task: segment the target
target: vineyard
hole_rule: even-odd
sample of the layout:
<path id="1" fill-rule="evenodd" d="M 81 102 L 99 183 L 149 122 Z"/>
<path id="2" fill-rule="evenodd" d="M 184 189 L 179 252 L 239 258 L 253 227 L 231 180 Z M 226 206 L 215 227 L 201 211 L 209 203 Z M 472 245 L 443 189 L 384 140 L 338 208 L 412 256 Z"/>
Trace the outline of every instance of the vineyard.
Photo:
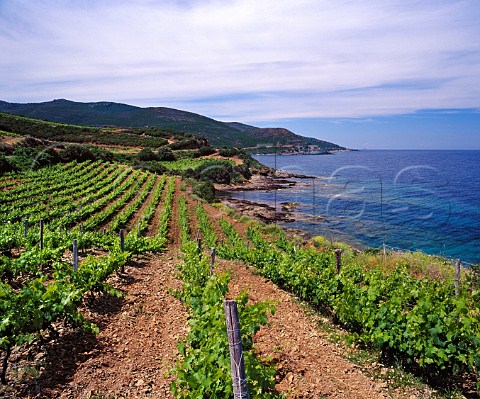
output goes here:
<path id="1" fill-rule="evenodd" d="M 274 350 L 272 340 L 279 340 L 278 347 L 286 344 L 272 334 L 278 323 L 286 323 L 279 334 L 288 334 L 287 312 L 300 306 L 282 296 L 285 290 L 325 314 L 348 331 L 348 340 L 354 345 L 377 350 L 385 363 L 396 362 L 432 379 L 454 381 L 457 376 L 467 375 L 475 382 L 480 360 L 480 292 L 475 284 L 464 277 L 459 286 L 450 274 L 441 278 L 418 277 L 405 259 L 389 268 L 368 266 L 370 258 L 351 249 L 294 241 L 281 229 L 270 229 L 253 220 L 241 221 L 219 208 L 203 203 L 192 196 L 186 184 L 177 177 L 156 174 L 113 163 L 89 161 L 61 164 L 28 172 L 5 174 L 0 184 L 0 317 L 1 383 L 11 387 L 21 383 L 14 365 L 8 365 L 13 352 L 18 359 L 21 347 L 33 352 L 68 329 L 93 337 L 108 327 L 88 317 L 88 309 L 106 298 L 124 298 L 127 287 L 114 282 L 142 271 L 137 265 L 160 258 L 159 269 L 175 262 L 172 273 L 180 283 L 167 289 L 169 301 L 175 301 L 184 314 L 170 316 L 183 322 L 185 334 L 175 333 L 175 352 L 168 368 L 168 391 L 161 394 L 150 388 L 137 397 L 233 398 L 229 351 L 223 306 L 223 300 L 235 298 L 238 303 L 248 387 L 251 395 L 258 398 L 291 397 L 369 397 L 402 396 L 384 387 L 379 390 L 359 370 L 339 378 L 321 364 L 321 355 L 302 369 L 296 356 L 308 359 L 308 342 L 317 350 L 318 338 L 310 329 L 306 339 L 281 355 Z M 308 392 L 300 392 L 302 381 L 317 378 L 320 369 L 337 382 L 311 383 Z M 246 267 L 255 269 L 255 275 L 243 279 L 255 281 L 246 290 L 238 289 Z M 292 322 L 292 330 L 301 336 L 300 319 Z M 260 285 L 270 292 L 266 298 L 257 291 Z M 143 387 L 144 380 L 139 378 L 134 387 Z M 129 397 L 116 394 L 110 397 Z"/>

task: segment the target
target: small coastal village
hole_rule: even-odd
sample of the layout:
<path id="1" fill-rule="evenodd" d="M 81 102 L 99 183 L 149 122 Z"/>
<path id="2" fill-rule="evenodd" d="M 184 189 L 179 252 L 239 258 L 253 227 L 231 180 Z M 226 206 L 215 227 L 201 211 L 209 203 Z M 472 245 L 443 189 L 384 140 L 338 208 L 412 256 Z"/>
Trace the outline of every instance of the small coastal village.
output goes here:
<path id="1" fill-rule="evenodd" d="M 278 148 L 273 147 L 273 155 L 325 155 L 332 154 L 343 151 L 349 151 L 346 149 L 327 149 L 320 147 L 317 145 L 305 145 L 301 146 L 297 145 L 290 146 L 282 146 Z M 254 150 L 256 150 L 255 155 L 265 154 L 265 153 L 272 155 L 272 147 L 258 147 Z"/>

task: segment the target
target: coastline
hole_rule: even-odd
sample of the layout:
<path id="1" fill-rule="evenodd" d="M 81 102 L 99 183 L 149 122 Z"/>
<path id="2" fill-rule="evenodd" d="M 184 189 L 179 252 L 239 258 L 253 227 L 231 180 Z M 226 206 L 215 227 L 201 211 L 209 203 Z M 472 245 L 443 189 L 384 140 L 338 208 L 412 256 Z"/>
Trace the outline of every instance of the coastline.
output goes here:
<path id="1" fill-rule="evenodd" d="M 242 183 L 226 184 L 221 184 L 215 183 L 214 185 L 217 192 L 223 193 L 228 192 L 243 191 L 266 190 L 282 189 L 297 186 L 298 182 L 289 179 L 316 179 L 318 177 L 292 173 L 280 170 L 274 171 L 272 169 L 267 172 L 253 174 L 250 179 Z"/>
<path id="2" fill-rule="evenodd" d="M 338 234 L 321 233 L 314 234 L 307 228 L 301 228 L 302 224 L 321 223 L 326 219 L 321 215 L 315 216 L 315 220 L 298 211 L 299 204 L 291 202 L 278 202 L 276 210 L 273 203 L 267 203 L 238 197 L 238 193 L 245 191 L 268 191 L 288 189 L 302 186 L 304 179 L 323 179 L 319 177 L 303 175 L 282 171 L 277 171 L 273 174 L 270 170 L 269 173 L 258 173 L 252 176 L 249 180 L 242 183 L 226 185 L 215 184 L 216 198 L 224 205 L 246 216 L 267 224 L 277 224 L 288 233 L 298 236 L 307 241 L 317 236 L 323 236 L 330 241 L 348 245 L 352 250 L 362 252 L 371 247 L 342 231 L 337 231 Z M 419 249 L 402 249 L 387 245 L 386 248 L 390 251 L 399 251 L 403 253 L 420 252 L 426 255 L 442 259 L 453 264 L 453 258 L 441 254 L 429 253 Z M 463 265 L 473 265 L 468 261 L 463 261 Z M 381 249 L 381 246 L 375 246 L 371 248 Z"/>
<path id="3" fill-rule="evenodd" d="M 274 173 L 254 174 L 249 180 L 242 183 L 232 184 L 227 185 L 223 184 L 215 184 L 216 196 L 222 203 L 238 211 L 247 216 L 256 218 L 263 222 L 270 223 L 277 221 L 290 222 L 295 221 L 292 207 L 288 206 L 290 204 L 282 204 L 282 211 L 276 210 L 273 206 L 263 203 L 242 199 L 233 198 L 228 194 L 236 192 L 261 190 L 264 191 L 279 190 L 293 187 L 298 185 L 298 182 L 290 179 L 294 179 L 311 178 L 308 176 L 304 176 L 282 171 L 277 171 Z"/>
<path id="4" fill-rule="evenodd" d="M 273 173 L 255 174 L 247 181 L 242 183 L 229 185 L 215 184 L 216 194 L 216 198 L 223 204 L 248 217 L 253 218 L 267 224 L 300 222 L 302 219 L 301 214 L 296 211 L 298 204 L 286 202 L 280 202 L 281 210 L 275 209 L 275 207 L 265 203 L 243 199 L 234 198 L 230 195 L 235 192 L 260 190 L 265 191 L 280 190 L 302 185 L 301 179 L 312 179 L 317 177 L 298 174 L 282 171 L 276 171 Z M 293 228 L 282 225 L 281 227 L 288 232 L 301 237 L 305 240 L 310 240 L 314 236 L 305 229 Z M 321 215 L 317 219 L 322 220 Z"/>

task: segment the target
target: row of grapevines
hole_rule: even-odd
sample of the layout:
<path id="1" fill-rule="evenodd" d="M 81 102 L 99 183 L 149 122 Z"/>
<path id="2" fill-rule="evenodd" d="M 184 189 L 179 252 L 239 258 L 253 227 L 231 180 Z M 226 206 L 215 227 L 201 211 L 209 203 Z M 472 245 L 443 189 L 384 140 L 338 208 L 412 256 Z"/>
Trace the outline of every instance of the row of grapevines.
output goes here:
<path id="1" fill-rule="evenodd" d="M 171 178 L 167 185 L 166 193 L 162 211 L 159 219 L 159 226 L 157 231 L 157 235 L 162 237 L 166 237 L 168 233 L 169 227 L 169 223 L 172 217 L 172 210 L 173 202 L 175 191 L 175 178 Z"/>
<path id="2" fill-rule="evenodd" d="M 173 369 L 176 379 L 171 385 L 171 391 L 177 398 L 233 398 L 229 348 L 223 306 L 223 302 L 228 292 L 229 274 L 210 275 L 209 257 L 197 251 L 197 243 L 190 238 L 188 210 L 186 199 L 182 196 L 179 201 L 179 223 L 181 228 L 183 263 L 179 266 L 183 285 L 182 289 L 175 292 L 175 296 L 185 303 L 188 314 L 189 332 L 185 340 L 180 342 L 178 347 L 182 356 Z M 267 313 L 276 311 L 272 305 L 265 302 L 247 306 L 248 295 L 244 292 L 237 298 L 241 327 L 245 365 L 249 390 L 254 398 L 271 398 L 279 396 L 274 392 L 275 380 L 275 365 L 266 366 L 259 361 L 253 351 L 253 336 L 267 321 Z"/>
<path id="3" fill-rule="evenodd" d="M 13 223 L 9 220 L 0 225 L 0 251 L 6 251 L 31 243 L 38 243 L 39 230 L 35 223 L 42 219 L 47 221 L 57 216 L 62 216 L 51 223 L 52 227 L 72 224 L 77 220 L 82 220 L 79 214 L 80 210 L 84 212 L 89 211 L 93 211 L 90 205 L 85 210 L 85 205 L 96 198 L 103 196 L 117 186 L 117 181 L 121 180 L 131 172 L 131 168 L 122 172 L 122 168 L 117 168 L 109 177 L 97 183 L 92 185 L 91 189 L 85 191 L 85 197 L 78 203 L 73 202 L 69 203 L 63 207 L 58 207 L 54 210 L 45 210 L 44 205 L 40 204 L 37 206 L 27 209 L 23 214 L 28 221 L 29 226 L 27 236 L 24 236 L 24 232 L 25 226 L 24 222 L 19 222 Z M 35 213 L 38 208 L 40 213 Z M 86 194 L 91 191 L 91 195 Z"/>
<path id="4" fill-rule="evenodd" d="M 196 208 L 196 217 L 199 224 L 199 227 L 202 233 L 203 238 L 208 248 L 212 248 L 216 246 L 217 236 L 209 217 L 203 206 L 199 204 Z"/>
<path id="5" fill-rule="evenodd" d="M 75 160 L 67 164 L 56 164 L 47 168 L 44 168 L 27 171 L 20 173 L 13 171 L 2 175 L 4 182 L 0 184 L 0 189 L 9 188 L 15 186 L 15 189 L 23 190 L 23 185 L 34 181 L 37 182 L 42 181 L 46 183 L 52 178 L 56 178 L 59 175 L 63 174 L 67 171 L 77 167 L 77 161 Z M 18 185 L 22 182 L 22 188 Z"/>
<path id="6" fill-rule="evenodd" d="M 148 173 L 141 173 L 135 180 L 134 184 L 116 201 L 112 203 L 109 200 L 108 206 L 101 211 L 93 215 L 85 221 L 84 226 L 87 229 L 92 229 L 97 227 L 112 215 L 116 213 L 119 210 L 135 196 L 138 191 L 142 186 L 148 177 Z"/>
<path id="7" fill-rule="evenodd" d="M 135 227 L 136 233 L 140 236 L 145 232 L 153 218 L 156 210 L 159 205 L 163 191 L 166 181 L 166 175 L 162 175 L 157 185 L 150 203 L 145 209 L 142 215 L 140 220 Z"/>
<path id="8" fill-rule="evenodd" d="M 41 219 L 53 218 L 57 215 L 64 213 L 73 207 L 72 201 L 82 196 L 85 196 L 90 188 L 98 182 L 103 181 L 107 175 L 117 169 L 117 166 L 113 164 L 106 168 L 106 164 L 102 164 L 100 168 L 94 168 L 91 172 L 72 180 L 70 187 L 62 191 L 58 191 L 51 195 L 46 193 L 42 196 L 37 196 L 27 200 L 4 205 L 0 206 L 0 217 L 6 217 L 11 221 L 17 221 L 28 216 L 30 221 L 37 221 Z"/>
<path id="9" fill-rule="evenodd" d="M 85 320 L 78 310 L 85 292 L 104 291 L 119 295 L 120 293 L 109 286 L 105 282 L 109 275 L 126 263 L 131 254 L 127 252 L 121 252 L 117 249 L 110 252 L 108 256 L 97 258 L 90 256 L 80 265 L 78 271 L 74 271 L 70 265 L 57 261 L 54 266 L 53 281 L 50 277 L 47 283 L 47 276 L 41 276 L 28 282 L 20 289 L 14 289 L 8 284 L 0 282 L 0 308 L 2 315 L 0 322 L 0 348 L 5 354 L 1 376 L 1 383 L 6 384 L 6 368 L 12 346 L 30 342 L 40 337 L 46 328 L 51 328 L 54 323 L 59 320 L 70 322 L 74 325 L 79 325 L 94 332 L 98 332 L 98 328 L 93 324 Z"/>
<path id="10" fill-rule="evenodd" d="M 144 187 L 142 187 L 140 193 L 131 204 L 124 209 L 117 215 L 110 225 L 111 229 L 115 231 L 120 228 L 123 228 L 132 215 L 137 211 L 144 202 L 150 193 L 155 183 L 156 179 L 156 175 L 150 174 Z"/>
<path id="11" fill-rule="evenodd" d="M 31 275 L 36 278 L 32 279 L 19 289 L 14 289 L 8 284 L 0 283 L 0 308 L 2 315 L 0 322 L 0 348 L 7 353 L 4 359 L 8 359 L 12 346 L 32 341 L 41 335 L 43 330 L 58 320 L 70 321 L 75 325 L 81 325 L 93 331 L 98 330 L 95 326 L 85 320 L 77 310 L 86 292 L 104 291 L 114 294 L 120 294 L 106 283 L 107 278 L 126 263 L 133 253 L 163 249 L 165 238 L 155 237 L 145 237 L 141 242 L 128 235 L 125 241 L 126 252 L 119 251 L 119 239 L 117 235 L 88 232 L 77 235 L 80 246 L 100 245 L 109 250 L 109 255 L 101 257 L 88 256 L 79 266 L 78 271 L 73 271 L 72 266 L 58 260 L 66 248 L 65 243 L 70 240 L 73 233 L 78 234 L 78 230 L 65 235 L 56 243 L 51 242 L 49 232 L 45 231 L 47 247 L 41 251 L 36 248 L 27 248 L 20 257 L 10 262 L 8 271 L 12 272 L 12 264 L 22 269 L 21 261 L 30 262 L 23 266 L 23 272 L 38 271 Z M 48 277 L 42 274 L 42 266 L 47 262 L 52 263 L 53 273 Z M 6 361 L 1 374 L 2 383 L 6 383 L 5 377 Z M 1 262 L 6 257 L 0 257 Z"/>
<path id="12" fill-rule="evenodd" d="M 385 355 L 394 354 L 409 362 L 414 362 L 425 368 L 429 366 L 455 373 L 462 370 L 476 370 L 480 365 L 480 340 L 479 307 L 480 293 L 476 291 L 469 294 L 466 289 L 455 296 L 453 281 L 417 280 L 408 273 L 407 264 L 400 264 L 391 274 L 380 270 L 366 270 L 363 266 L 352 261 L 342 267 L 337 275 L 333 253 L 320 253 L 312 248 L 284 251 L 267 242 L 256 229 L 248 230 L 248 238 L 255 246 L 248 250 L 228 222 L 222 222 L 225 234 L 235 239 L 232 243 L 219 249 L 219 254 L 225 257 L 240 259 L 257 266 L 262 274 L 281 286 L 289 289 L 302 299 L 331 309 L 338 321 L 352 331 L 352 336 L 362 342 L 380 348 Z"/>
<path id="13" fill-rule="evenodd" d="M 165 199 L 163 203 L 163 208 L 159 220 L 159 227 L 156 235 L 152 237 L 144 237 L 140 234 L 147 228 L 148 224 L 147 220 L 152 219 L 156 208 L 156 205 L 160 199 L 163 187 L 167 178 L 164 176 L 158 186 L 151 204 L 145 210 L 142 220 L 136 228 L 130 231 L 125 240 L 125 246 L 127 250 L 135 254 L 143 253 L 148 251 L 153 252 L 159 252 L 163 250 L 167 240 L 167 236 L 169 225 L 172 215 L 172 205 L 174 196 L 175 184 L 175 179 L 171 178 L 168 182 Z"/>
<path id="14" fill-rule="evenodd" d="M 76 209 L 73 213 L 67 214 L 52 222 L 54 226 L 70 226 L 83 220 L 90 216 L 92 217 L 99 210 L 107 206 L 112 201 L 128 189 L 135 183 L 135 179 L 142 173 L 138 171 L 132 173 L 132 169 L 126 169 L 120 176 L 107 186 L 90 196 L 83 199 L 77 203 L 75 203 Z M 118 185 L 118 181 L 123 180 L 122 184 Z"/>
<path id="15" fill-rule="evenodd" d="M 61 190 L 69 186 L 68 178 L 71 173 L 76 173 L 81 175 L 88 172 L 93 168 L 97 167 L 101 164 L 101 160 L 94 163 L 88 162 L 75 165 L 75 168 L 69 171 L 58 175 L 59 176 L 51 177 L 45 181 L 41 180 L 35 181 L 31 184 L 23 184 L 14 189 L 2 193 L 0 197 L 0 203 L 16 202 L 23 199 L 57 190 Z"/>

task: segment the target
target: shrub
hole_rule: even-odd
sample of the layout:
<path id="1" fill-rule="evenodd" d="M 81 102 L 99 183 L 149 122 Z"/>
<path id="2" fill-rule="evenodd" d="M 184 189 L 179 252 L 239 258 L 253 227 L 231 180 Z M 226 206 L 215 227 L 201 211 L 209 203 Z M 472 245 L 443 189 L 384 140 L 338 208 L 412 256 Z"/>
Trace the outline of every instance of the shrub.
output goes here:
<path id="1" fill-rule="evenodd" d="M 234 147 L 224 147 L 220 149 L 219 150 L 219 155 L 223 157 L 232 157 L 239 154 L 240 150 L 238 148 Z"/>
<path id="2" fill-rule="evenodd" d="M 215 199 L 215 190 L 214 185 L 210 182 L 206 181 L 208 182 L 199 182 L 194 185 L 193 189 L 193 193 L 203 199 L 204 199 L 209 202 L 213 202 Z"/>
<path id="3" fill-rule="evenodd" d="M 36 161 L 40 151 L 38 149 L 31 147 L 19 147 L 14 150 L 12 161 L 16 168 L 21 170 L 36 169 L 41 165 Z M 45 163 L 43 158 L 41 164 Z"/>
<path id="4" fill-rule="evenodd" d="M 88 160 L 96 160 L 96 157 L 90 149 L 86 147 L 78 145 L 70 145 L 59 151 L 58 155 L 62 162 L 69 162 L 75 160 L 79 162 L 84 162 Z"/>
<path id="5" fill-rule="evenodd" d="M 137 154 L 137 158 L 141 161 L 157 161 L 158 159 L 157 153 L 156 155 L 151 148 L 144 148 Z"/>
<path id="6" fill-rule="evenodd" d="M 195 176 L 198 180 L 205 181 L 209 181 L 214 183 L 227 184 L 231 183 L 231 178 L 233 173 L 233 169 L 231 165 L 227 164 L 223 161 L 218 161 L 212 160 L 211 162 L 207 162 L 195 170 Z"/>
<path id="7" fill-rule="evenodd" d="M 244 165 L 238 165 L 233 168 L 234 173 L 239 175 L 248 180 L 252 177 L 252 174 L 250 169 L 247 165 L 243 164 Z"/>
<path id="8" fill-rule="evenodd" d="M 197 157 L 207 156 L 215 153 L 217 151 L 211 147 L 207 146 L 203 146 L 196 151 L 195 150 L 194 156 Z"/>
<path id="9" fill-rule="evenodd" d="M 170 147 L 160 147 L 157 152 L 157 160 L 162 161 L 173 161 L 176 159 L 174 154 Z"/>
<path id="10" fill-rule="evenodd" d="M 101 160 L 109 162 L 113 162 L 117 160 L 115 154 L 110 151 L 104 149 L 99 147 L 95 147 L 93 146 L 88 148 L 90 149 L 90 150 L 94 156 L 97 160 Z"/>
<path id="11" fill-rule="evenodd" d="M 2 152 L 1 154 L 0 152 L 0 174 L 3 174 L 12 171 L 16 169 L 13 164 L 12 165 Z"/>
<path id="12" fill-rule="evenodd" d="M 134 168 L 137 169 L 147 170 L 151 172 L 159 174 L 159 175 L 168 173 L 168 169 L 159 162 L 157 161 L 143 162 L 139 162 L 138 160 L 134 162 Z"/>

